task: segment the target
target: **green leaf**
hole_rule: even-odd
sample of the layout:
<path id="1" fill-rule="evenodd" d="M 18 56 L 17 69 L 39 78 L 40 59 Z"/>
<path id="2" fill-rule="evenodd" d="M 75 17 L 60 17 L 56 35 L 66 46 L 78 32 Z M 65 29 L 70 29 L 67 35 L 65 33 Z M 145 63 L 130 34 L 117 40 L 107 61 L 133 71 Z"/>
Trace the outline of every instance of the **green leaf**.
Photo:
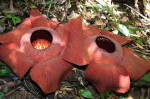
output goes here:
<path id="1" fill-rule="evenodd" d="M 44 6 L 46 6 L 53 3 L 52 1 L 49 1 L 45 2 Z"/>
<path id="2" fill-rule="evenodd" d="M 94 3 L 92 5 L 97 8 L 99 7 L 99 5 Z"/>
<path id="3" fill-rule="evenodd" d="M 128 22 L 122 25 L 127 26 L 128 26 L 132 24 L 133 23 L 135 22 L 133 21 L 129 21 L 131 22 Z"/>
<path id="4" fill-rule="evenodd" d="M 12 18 L 12 15 L 6 15 L 7 18 Z"/>
<path id="5" fill-rule="evenodd" d="M 21 21 L 21 19 L 19 17 L 10 15 L 6 15 L 7 18 L 11 18 L 14 25 L 16 25 L 16 21 L 22 22 Z"/>
<path id="6" fill-rule="evenodd" d="M 19 17 L 15 16 L 13 16 L 14 19 L 21 22 L 21 19 Z"/>
<path id="7" fill-rule="evenodd" d="M 124 97 L 120 96 L 119 99 L 126 99 Z"/>
<path id="8" fill-rule="evenodd" d="M 37 8 L 37 7 L 33 5 L 31 6 L 29 7 L 31 8 Z"/>
<path id="9" fill-rule="evenodd" d="M 4 87 L 3 91 L 4 93 L 8 93 L 9 89 L 7 85 L 6 87 Z"/>
<path id="10" fill-rule="evenodd" d="M 131 37 L 141 37 L 138 35 L 134 34 L 130 34 Z"/>
<path id="11" fill-rule="evenodd" d="M 114 7 L 115 8 L 117 8 L 121 6 L 119 4 L 115 4 Z"/>
<path id="12" fill-rule="evenodd" d="M 105 94 L 101 93 L 100 94 L 100 99 L 105 99 Z"/>
<path id="13" fill-rule="evenodd" d="M 5 76 L 12 73 L 10 69 L 9 69 L 4 68 L 0 69 L 0 76 Z"/>
<path id="14" fill-rule="evenodd" d="M 142 77 L 139 79 L 145 81 L 150 82 L 150 72 L 147 73 Z"/>
<path id="15" fill-rule="evenodd" d="M 120 24 L 121 23 L 121 19 L 119 19 L 118 24 Z"/>
<path id="16" fill-rule="evenodd" d="M 21 19 L 19 17 L 15 16 L 13 16 L 12 19 L 14 25 L 16 26 L 16 21 L 21 22 Z"/>
<path id="17" fill-rule="evenodd" d="M 139 28 L 131 29 L 133 28 L 128 28 L 129 32 L 132 34 L 133 34 L 137 31 L 144 31 L 144 29 Z"/>
<path id="18" fill-rule="evenodd" d="M 4 93 L 2 92 L 0 92 L 0 99 L 3 99 Z"/>
<path id="19" fill-rule="evenodd" d="M 94 7 L 92 5 L 92 9 L 95 14 L 96 12 L 96 11 Z"/>
<path id="20" fill-rule="evenodd" d="M 127 27 L 122 24 L 119 24 L 118 30 L 123 34 L 128 37 L 130 37 L 130 34 L 127 28 Z"/>
<path id="21" fill-rule="evenodd" d="M 91 92 L 88 90 L 80 89 L 80 93 L 83 97 L 88 98 L 92 98 Z"/>
<path id="22" fill-rule="evenodd" d="M 13 17 L 12 20 L 15 27 L 16 25 L 16 21 Z"/>
<path id="23" fill-rule="evenodd" d="M 108 27 L 104 28 L 109 31 L 110 30 L 112 29 Z"/>
<path id="24" fill-rule="evenodd" d="M 106 91 L 108 92 L 98 94 L 100 95 L 100 99 L 105 99 L 105 97 L 109 97 L 110 95 L 110 91 Z"/>
<path id="25" fill-rule="evenodd" d="M 143 40 L 141 39 L 136 39 L 138 40 L 133 40 L 136 42 L 140 44 L 140 45 L 144 45 L 143 42 Z"/>
<path id="26" fill-rule="evenodd" d="M 105 94 L 106 97 L 109 97 L 110 95 L 110 91 L 107 91 Z"/>

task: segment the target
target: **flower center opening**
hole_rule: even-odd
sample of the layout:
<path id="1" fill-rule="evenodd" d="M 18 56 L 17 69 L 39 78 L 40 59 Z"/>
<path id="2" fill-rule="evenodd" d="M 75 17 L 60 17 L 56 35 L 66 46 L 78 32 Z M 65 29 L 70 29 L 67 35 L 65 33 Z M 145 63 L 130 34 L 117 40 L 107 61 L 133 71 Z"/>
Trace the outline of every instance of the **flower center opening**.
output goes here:
<path id="1" fill-rule="evenodd" d="M 0 46 L 4 44 L 0 42 Z"/>
<path id="2" fill-rule="evenodd" d="M 38 31 L 34 31 L 31 36 L 30 40 L 33 47 L 39 50 L 45 49 L 50 46 L 51 43 L 53 39 L 51 34 L 49 34 L 51 33 L 45 30 L 36 30 Z"/>
<path id="3" fill-rule="evenodd" d="M 100 36 L 96 38 L 96 43 L 99 48 L 101 48 L 110 53 L 113 53 L 115 50 L 115 45 L 112 41 L 107 38 L 103 36 Z"/>

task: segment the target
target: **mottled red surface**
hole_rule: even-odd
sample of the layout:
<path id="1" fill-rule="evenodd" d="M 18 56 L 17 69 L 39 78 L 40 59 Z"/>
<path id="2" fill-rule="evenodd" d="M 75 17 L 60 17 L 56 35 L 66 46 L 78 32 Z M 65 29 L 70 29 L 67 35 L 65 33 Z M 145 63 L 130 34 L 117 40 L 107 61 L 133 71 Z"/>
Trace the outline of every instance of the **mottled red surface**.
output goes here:
<path id="1" fill-rule="evenodd" d="M 30 17 L 24 20 L 18 27 L 11 31 L 0 36 L 0 42 L 3 45 L 0 45 L 0 60 L 4 62 L 10 66 L 10 67 L 19 78 L 20 80 L 24 76 L 26 72 L 30 69 L 30 75 L 33 81 L 35 81 L 45 93 L 50 93 L 59 90 L 61 81 L 68 76 L 71 72 L 74 64 L 80 66 L 89 65 L 85 71 L 85 78 L 93 84 L 99 92 L 105 92 L 109 90 L 113 90 L 122 93 L 127 92 L 130 87 L 130 77 L 132 80 L 136 80 L 143 76 L 150 68 L 150 61 L 142 59 L 132 52 L 132 50 L 128 48 L 121 46 L 123 45 L 133 40 L 133 39 L 120 36 L 112 33 L 106 30 L 101 30 L 96 27 L 90 26 L 82 26 L 81 17 L 78 17 L 69 21 L 68 23 L 62 24 L 50 20 L 41 15 L 37 9 L 33 8 L 30 13 Z M 47 44 L 47 47 L 40 50 L 36 49 L 34 45 L 38 44 L 40 39 L 43 39 L 50 43 L 40 43 L 42 48 Z"/>
<path id="2" fill-rule="evenodd" d="M 33 81 L 35 81 L 41 88 L 45 93 L 50 93 L 59 90 L 61 80 L 68 76 L 71 73 L 73 66 L 67 62 L 63 60 L 60 56 L 61 53 L 63 48 L 61 38 L 58 33 L 54 30 L 59 22 L 54 22 L 50 20 L 49 20 L 40 14 L 40 12 L 36 9 L 31 9 L 30 16 L 30 18 L 25 19 L 18 27 L 11 31 L 0 36 L 0 41 L 2 44 L 0 47 L 0 60 L 4 62 L 10 66 L 10 67 L 19 78 L 20 80 L 24 76 L 27 71 L 31 68 L 30 74 Z M 50 44 L 47 48 L 40 50 L 36 49 L 32 44 L 38 40 L 39 40 L 42 39 L 49 40 Z"/>
<path id="3" fill-rule="evenodd" d="M 31 69 L 30 74 L 31 77 L 33 81 L 34 81 L 40 86 L 43 91 L 43 92 L 48 93 L 49 93 L 59 90 L 59 89 L 61 86 L 61 80 L 62 80 L 68 76 L 71 72 L 72 70 L 72 66 L 71 68 L 70 64 L 65 61 L 60 57 L 55 57 L 57 58 L 53 58 L 44 62 L 37 64 Z"/>
<path id="4" fill-rule="evenodd" d="M 87 48 L 89 54 L 92 60 L 89 64 L 85 72 L 85 78 L 89 81 L 96 87 L 99 92 L 105 92 L 109 90 L 113 90 L 120 93 L 124 93 L 128 91 L 130 87 L 130 79 L 135 81 L 136 80 L 143 76 L 149 69 L 150 71 L 150 61 L 146 60 L 144 60 L 133 53 L 131 49 L 124 47 L 120 46 L 127 43 L 131 41 L 132 39 L 127 38 L 116 35 L 106 30 L 104 30 L 100 33 L 104 35 L 97 35 L 86 38 L 85 41 Z M 98 38 L 100 37 L 99 41 L 97 44 L 97 38 Z M 98 43 L 102 44 L 100 45 L 100 47 Z M 115 44 L 115 48 L 114 46 Z"/>
<path id="5" fill-rule="evenodd" d="M 125 68 L 124 68 L 121 66 L 117 66 L 109 64 L 101 63 L 97 63 L 93 60 L 94 61 L 91 61 L 88 67 L 85 72 L 85 78 L 93 84 L 99 92 L 103 93 L 110 90 L 113 90 L 120 93 L 123 93 L 128 91 L 130 87 L 130 78 L 128 73 Z"/>
<path id="6" fill-rule="evenodd" d="M 79 65 L 85 65 L 89 63 L 90 62 L 90 58 L 86 49 L 86 46 L 84 42 L 83 33 L 81 19 L 82 18 L 78 17 L 75 19 L 70 20 L 66 25 L 65 23 L 65 27 L 63 32 L 63 36 L 62 37 L 64 43 L 65 41 L 65 46 L 66 44 L 65 48 L 62 53 L 63 55 L 62 54 L 63 59 L 68 61 L 69 62 Z"/>

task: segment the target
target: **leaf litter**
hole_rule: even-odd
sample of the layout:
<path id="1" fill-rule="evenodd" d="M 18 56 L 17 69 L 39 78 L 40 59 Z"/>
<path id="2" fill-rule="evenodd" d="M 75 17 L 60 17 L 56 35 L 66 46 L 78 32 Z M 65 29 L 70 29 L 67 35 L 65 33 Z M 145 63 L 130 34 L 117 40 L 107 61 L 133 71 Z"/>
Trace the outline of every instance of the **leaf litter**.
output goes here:
<path id="1" fill-rule="evenodd" d="M 41 12 L 44 15 L 50 19 L 64 23 L 71 19 L 72 19 L 80 15 L 82 16 L 82 21 L 84 25 L 98 26 L 101 29 L 106 29 L 110 31 L 115 31 L 116 34 L 129 37 L 134 37 L 137 39 L 125 46 L 132 48 L 133 51 L 141 57 L 145 59 L 150 60 L 150 23 L 150 17 L 149 15 L 150 11 L 149 4 L 150 2 L 146 0 L 135 2 L 130 1 L 126 0 L 122 3 L 116 2 L 112 2 L 117 0 L 63 0 L 22 0 L 1 0 L 0 3 L 1 4 L 0 9 L 0 35 L 14 28 L 20 23 L 15 20 L 20 21 L 29 16 L 29 12 L 31 7 L 37 7 Z M 58 91 L 52 94 L 44 95 L 38 87 L 33 83 L 29 77 L 21 81 L 20 82 L 14 74 L 3 75 L 5 76 L 0 77 L 0 97 L 3 97 L 7 99 L 12 98 L 20 97 L 21 98 L 35 98 L 64 99 L 82 99 L 87 97 L 83 96 L 84 92 L 90 93 L 87 96 L 91 97 L 94 99 L 100 99 L 100 94 L 96 90 L 91 84 L 84 80 L 83 75 L 84 77 L 84 71 L 80 69 L 75 68 L 70 76 L 66 79 L 62 81 L 62 88 Z M 110 91 L 109 96 L 104 98 L 111 99 L 121 98 L 128 99 L 132 99 L 143 98 L 145 99 L 150 97 L 150 90 L 149 86 L 150 84 L 149 77 L 149 72 L 142 77 L 142 78 L 135 82 L 131 82 L 131 87 L 128 93 L 122 94 L 117 93 Z M 0 63 L 0 69 L 5 70 L 9 69 L 6 64 Z M 11 20 L 13 16 L 15 19 Z M 124 32 L 124 28 L 126 31 L 128 32 Z"/>

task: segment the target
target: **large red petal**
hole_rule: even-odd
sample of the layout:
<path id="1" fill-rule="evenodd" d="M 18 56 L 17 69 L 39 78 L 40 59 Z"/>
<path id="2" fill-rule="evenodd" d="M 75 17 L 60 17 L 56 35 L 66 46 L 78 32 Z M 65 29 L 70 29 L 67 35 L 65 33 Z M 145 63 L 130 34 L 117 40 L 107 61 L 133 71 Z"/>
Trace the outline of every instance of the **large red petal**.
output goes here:
<path id="1" fill-rule="evenodd" d="M 9 44 L 5 44 L 0 46 L 0 60 L 6 63 L 14 72 L 19 78 L 19 79 L 23 79 L 22 78 L 32 65 L 34 64 L 33 61 L 30 60 L 24 53 L 20 52 L 18 46 L 16 44 L 10 43 Z"/>
<path id="2" fill-rule="evenodd" d="M 102 30 L 101 34 L 109 37 L 115 40 L 122 45 L 126 44 L 135 39 L 131 38 L 128 38 L 120 36 L 106 30 Z"/>
<path id="3" fill-rule="evenodd" d="M 44 62 L 36 65 L 32 68 L 30 73 L 32 80 L 36 82 L 41 88 L 44 91 L 42 92 L 49 93 L 59 90 L 59 89 L 61 85 L 61 80 L 65 78 L 71 73 L 73 66 L 65 61 L 60 57 L 56 57 L 56 58 L 51 59 Z"/>
<path id="4" fill-rule="evenodd" d="M 46 17 L 42 16 L 38 9 L 34 8 L 32 8 L 30 12 L 30 18 L 32 23 L 32 27 L 36 27 L 41 26 L 49 27 L 55 29 L 59 23 L 57 22 L 51 21 L 53 20 L 48 20 Z"/>
<path id="5" fill-rule="evenodd" d="M 94 61 L 92 61 L 88 66 L 85 72 L 85 78 L 93 84 L 100 93 L 103 93 L 110 90 L 113 90 L 120 93 L 124 93 L 128 91 L 130 87 L 130 80 L 129 76 L 127 72 L 124 68 L 120 66 L 116 66 L 107 64 L 101 64 L 97 63 Z"/>
<path id="6" fill-rule="evenodd" d="M 92 26 L 83 26 L 83 34 L 84 38 L 87 38 L 94 35 L 100 35 L 101 31 L 98 27 Z"/>
<path id="7" fill-rule="evenodd" d="M 63 37 L 63 41 L 65 42 L 65 48 L 63 52 L 62 51 L 62 55 L 63 59 L 64 59 L 69 62 L 79 65 L 85 65 L 89 63 L 90 59 L 88 55 L 86 47 L 84 41 L 82 28 L 81 17 L 77 17 L 76 19 L 73 19 L 68 22 L 65 26 Z"/>
<path id="8" fill-rule="evenodd" d="M 20 80 L 28 70 L 33 64 L 33 60 L 32 62 L 26 55 L 25 56 L 23 52 L 21 52 L 19 48 L 20 44 L 20 40 L 23 35 L 31 28 L 31 20 L 28 18 L 26 19 L 17 27 L 13 30 L 0 36 L 0 43 L 1 41 L 2 45 L 0 45 L 0 60 L 4 62 L 10 66 L 10 67 L 15 73 L 19 78 Z"/>
<path id="9" fill-rule="evenodd" d="M 144 75 L 149 69 L 150 71 L 150 61 L 149 60 L 145 60 L 136 55 L 131 49 L 124 47 L 123 46 L 124 56 L 123 54 L 123 59 L 120 65 L 124 66 L 129 74 L 132 80 L 134 80 L 134 81 L 138 79 Z"/>
<path id="10" fill-rule="evenodd" d="M 13 30 L 9 32 L 2 35 L 0 35 L 0 42 L 4 44 L 5 43 L 10 43 L 11 42 L 18 43 L 18 47 L 19 46 L 19 42 L 23 34 L 25 34 L 31 27 L 31 20 L 28 18 L 26 19 L 19 25 Z"/>

